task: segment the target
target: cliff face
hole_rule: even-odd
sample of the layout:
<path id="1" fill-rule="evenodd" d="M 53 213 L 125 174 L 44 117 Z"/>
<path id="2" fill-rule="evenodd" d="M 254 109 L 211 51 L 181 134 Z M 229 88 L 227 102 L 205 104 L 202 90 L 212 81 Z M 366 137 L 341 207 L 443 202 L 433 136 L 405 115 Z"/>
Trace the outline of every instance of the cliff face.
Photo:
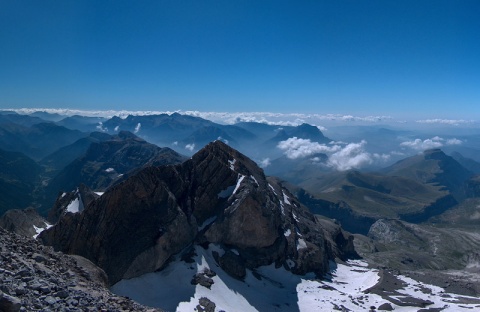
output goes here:
<path id="1" fill-rule="evenodd" d="M 208 145 L 189 160 L 179 165 L 147 168 L 110 189 L 97 199 L 91 202 L 81 213 L 67 214 L 53 227 L 39 235 L 44 243 L 64 252 L 84 256 L 104 269 L 112 284 L 123 278 L 130 278 L 160 269 L 165 266 L 170 258 L 193 244 L 207 245 L 215 244 L 226 252 L 221 256 L 217 255 L 218 262 L 224 270 L 241 279 L 245 269 L 273 263 L 279 266 L 283 265 L 294 273 L 303 274 L 307 272 L 322 274 L 328 270 L 328 259 L 334 257 L 321 225 L 289 192 L 273 179 L 267 179 L 262 171 L 253 161 L 221 142 L 217 141 Z"/>

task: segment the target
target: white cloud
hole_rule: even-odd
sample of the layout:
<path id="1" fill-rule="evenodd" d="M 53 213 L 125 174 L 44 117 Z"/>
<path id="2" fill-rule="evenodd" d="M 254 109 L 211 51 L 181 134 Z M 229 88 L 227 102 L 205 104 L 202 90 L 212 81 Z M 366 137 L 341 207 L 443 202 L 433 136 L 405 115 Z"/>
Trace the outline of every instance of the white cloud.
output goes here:
<path id="1" fill-rule="evenodd" d="M 391 157 L 391 155 L 382 153 L 383 154 L 373 153 L 372 155 L 374 159 L 379 160 L 384 162 L 388 161 Z"/>
<path id="2" fill-rule="evenodd" d="M 348 144 L 340 150 L 334 153 L 329 157 L 327 165 L 336 169 L 342 171 L 359 168 L 365 165 L 371 164 L 373 162 L 371 154 L 367 152 L 365 152 L 364 147 L 367 142 L 363 140 L 359 143 L 352 143 Z"/>
<path id="3" fill-rule="evenodd" d="M 277 147 L 282 150 L 287 157 L 291 159 L 303 158 L 317 153 L 329 153 L 337 151 L 341 148 L 337 145 L 329 146 L 317 142 L 313 142 L 308 139 L 304 139 L 293 137 L 278 143 Z"/>
<path id="4" fill-rule="evenodd" d="M 139 132 L 141 128 L 141 123 L 137 123 L 136 128 L 135 126 L 134 132 L 135 134 Z"/>
<path id="5" fill-rule="evenodd" d="M 387 155 L 381 155 L 373 156 L 364 149 L 367 142 L 362 140 L 360 143 L 350 143 L 343 146 L 337 145 L 329 146 L 324 144 L 320 144 L 316 142 L 311 142 L 310 140 L 293 137 L 279 143 L 277 147 L 282 150 L 287 157 L 291 159 L 294 159 L 307 157 L 317 153 L 324 153 L 329 155 L 327 166 L 331 167 L 337 170 L 342 171 L 361 167 L 372 163 L 374 157 L 383 160 L 389 156 Z M 319 161 L 320 159 L 314 157 L 311 161 Z"/>
<path id="6" fill-rule="evenodd" d="M 185 149 L 190 150 L 188 151 L 193 151 L 195 148 L 195 144 L 193 143 L 189 144 L 188 143 L 185 147 Z"/>
<path id="7" fill-rule="evenodd" d="M 454 138 L 453 139 L 449 139 L 446 141 L 446 145 L 460 145 L 464 142 L 458 139 Z"/>
<path id="8" fill-rule="evenodd" d="M 442 147 L 446 145 L 459 145 L 463 143 L 461 140 L 454 138 L 446 140 L 443 138 L 436 136 L 435 137 L 428 139 L 423 140 L 418 138 L 417 139 L 400 143 L 400 146 L 410 148 L 419 151 L 423 151 L 429 149 L 438 148 Z"/>
<path id="9" fill-rule="evenodd" d="M 227 139 L 223 139 L 220 135 L 217 139 L 217 140 L 222 141 L 226 144 L 229 144 L 229 141 Z"/>
<path id="10" fill-rule="evenodd" d="M 175 146 L 179 145 L 178 144 L 178 141 L 174 141 L 172 144 Z"/>
<path id="11" fill-rule="evenodd" d="M 107 132 L 108 130 L 108 128 L 104 127 L 102 122 L 99 122 L 97 126 L 96 125 L 96 129 L 103 132 Z"/>
<path id="12" fill-rule="evenodd" d="M 423 120 L 419 120 L 415 121 L 418 123 L 427 124 L 435 124 L 450 125 L 457 126 L 463 124 L 472 124 L 475 122 L 472 120 L 467 120 L 459 119 L 461 120 L 447 119 L 427 119 Z"/>
<path id="13" fill-rule="evenodd" d="M 259 165 L 261 168 L 265 168 L 267 167 L 271 164 L 270 159 L 271 158 L 266 158 L 262 159 L 259 163 Z"/>
<path id="14" fill-rule="evenodd" d="M 16 112 L 22 114 L 28 114 L 39 111 L 50 113 L 54 113 L 67 116 L 78 115 L 93 117 L 101 117 L 110 118 L 114 116 L 125 118 L 129 115 L 140 116 L 178 113 L 191 116 L 199 117 L 216 122 L 226 124 L 234 124 L 238 122 L 257 122 L 272 125 L 297 126 L 303 123 L 308 123 L 316 126 L 322 131 L 328 130 L 321 124 L 325 122 L 332 122 L 349 123 L 353 122 L 362 123 L 377 123 L 392 120 L 393 118 L 389 116 L 358 116 L 338 114 L 313 114 L 291 113 L 253 112 L 212 112 L 190 111 L 177 110 L 173 111 L 151 111 L 117 110 L 85 110 L 57 108 L 22 108 L 20 109 L 3 109 Z"/>

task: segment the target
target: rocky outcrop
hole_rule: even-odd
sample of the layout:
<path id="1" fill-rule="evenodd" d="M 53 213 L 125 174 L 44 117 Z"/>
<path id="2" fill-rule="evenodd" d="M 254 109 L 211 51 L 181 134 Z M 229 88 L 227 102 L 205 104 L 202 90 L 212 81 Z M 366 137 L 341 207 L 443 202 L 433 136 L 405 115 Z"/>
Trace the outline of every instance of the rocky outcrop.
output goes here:
<path id="1" fill-rule="evenodd" d="M 146 167 L 181 163 L 187 158 L 168 148 L 161 148 L 142 139 L 129 132 L 121 131 L 117 136 L 113 136 L 111 140 L 92 143 L 84 155 L 76 159 L 59 172 L 48 184 L 45 189 L 45 199 L 42 206 L 47 209 L 51 208 L 59 192 L 69 192 L 76 189 L 78 185 L 83 184 L 96 191 L 104 191 L 110 186 L 118 183 L 139 170 Z"/>
<path id="2" fill-rule="evenodd" d="M 117 296 L 111 293 L 105 288 L 106 282 L 106 276 L 104 272 L 87 260 L 79 257 L 73 257 L 52 251 L 52 247 L 45 247 L 37 241 L 6 231 L 0 227 L 0 311 L 121 311 L 159 311 L 141 306 L 126 298 Z"/>
<path id="3" fill-rule="evenodd" d="M 89 187 L 82 183 L 76 190 L 68 192 L 64 192 L 60 193 L 54 205 L 48 214 L 48 220 L 53 224 L 57 222 L 59 218 L 68 212 L 80 212 L 93 201 L 100 196 L 91 190 Z"/>
<path id="4" fill-rule="evenodd" d="M 354 233 L 367 234 L 371 226 L 376 220 L 375 218 L 359 214 L 352 209 L 346 202 L 342 201 L 335 203 L 325 200 L 316 198 L 302 189 L 297 192 L 297 196 L 301 203 L 308 207 L 312 213 L 318 214 L 330 218 L 337 220 L 342 227 L 348 231 Z"/>
<path id="5" fill-rule="evenodd" d="M 44 243 L 64 252 L 84 256 L 104 269 L 112 283 L 164 268 L 171 257 L 193 244 L 207 245 L 214 244 L 225 251 L 218 261 L 226 271 L 241 279 L 243 271 L 241 267 L 252 268 L 273 263 L 299 274 L 314 272 L 320 275 L 328 270 L 328 260 L 336 256 L 331 253 L 321 224 L 275 179 L 267 179 L 261 169 L 253 161 L 219 141 L 210 144 L 181 165 L 146 168 L 118 185 L 111 188 L 87 207 L 82 213 L 65 215 L 55 226 L 39 235 Z"/>
<path id="6" fill-rule="evenodd" d="M 21 210 L 15 209 L 7 211 L 0 219 L 0 227 L 8 231 L 24 236 L 32 238 L 39 234 L 39 232 L 48 227 L 49 225 L 44 218 L 39 215 L 35 209 L 29 208 L 30 209 Z"/>

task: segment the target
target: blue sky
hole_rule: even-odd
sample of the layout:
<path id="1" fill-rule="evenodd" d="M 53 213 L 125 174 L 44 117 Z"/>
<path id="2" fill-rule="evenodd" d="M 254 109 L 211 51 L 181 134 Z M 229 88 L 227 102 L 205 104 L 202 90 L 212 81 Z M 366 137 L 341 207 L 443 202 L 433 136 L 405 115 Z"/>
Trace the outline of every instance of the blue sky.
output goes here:
<path id="1" fill-rule="evenodd" d="M 0 1 L 0 108 L 39 107 L 93 109 L 236 111 L 257 111 L 375 115 L 388 115 L 402 117 L 424 117 L 480 119 L 480 2 L 476 1 L 163 1 Z"/>

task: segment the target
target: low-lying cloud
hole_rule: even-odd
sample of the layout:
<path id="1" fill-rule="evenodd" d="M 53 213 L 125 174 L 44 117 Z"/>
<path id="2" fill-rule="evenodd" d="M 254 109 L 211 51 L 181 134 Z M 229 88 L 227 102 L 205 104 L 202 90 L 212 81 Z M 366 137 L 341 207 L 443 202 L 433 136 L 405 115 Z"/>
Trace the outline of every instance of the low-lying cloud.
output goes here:
<path id="1" fill-rule="evenodd" d="M 459 145 L 464 142 L 455 138 L 450 139 L 446 139 L 436 136 L 435 137 L 423 140 L 418 138 L 413 140 L 400 143 L 400 146 L 408 148 L 419 151 L 423 151 L 429 149 L 440 148 L 444 146 L 455 145 Z"/>
<path id="2" fill-rule="evenodd" d="M 140 131 L 141 127 L 141 123 L 137 123 L 136 128 L 135 126 L 134 133 L 136 134 Z"/>
<path id="3" fill-rule="evenodd" d="M 457 125 L 473 124 L 474 122 L 473 120 L 469 120 L 457 119 L 458 120 L 452 119 L 427 119 L 423 120 L 419 120 L 415 121 L 418 123 L 427 124 L 435 124 L 448 125 L 459 126 Z"/>
<path id="4" fill-rule="evenodd" d="M 366 145 L 366 141 L 363 140 L 359 143 L 350 143 L 338 151 L 330 155 L 329 159 L 327 164 L 332 167 L 340 171 L 351 170 L 349 169 L 359 168 L 372 163 L 372 155 L 364 150 L 364 146 Z"/>
<path id="5" fill-rule="evenodd" d="M 195 149 L 195 145 L 196 144 L 193 143 L 185 145 L 185 149 L 190 150 L 188 151 L 193 151 Z"/>
<path id="6" fill-rule="evenodd" d="M 358 143 L 352 143 L 332 144 L 328 145 L 315 142 L 310 141 L 312 140 L 293 137 L 279 143 L 277 147 L 282 150 L 287 157 L 291 159 L 295 159 L 308 157 L 318 153 L 323 153 L 329 155 L 326 165 L 341 171 L 359 168 L 372 163 L 374 159 L 387 157 L 379 155 L 375 156 L 365 151 L 365 146 L 367 142 L 363 140 Z"/>
<path id="7" fill-rule="evenodd" d="M 293 137 L 278 143 L 277 147 L 282 150 L 287 157 L 291 159 L 303 158 L 317 153 L 331 153 L 339 150 L 341 146 L 337 145 L 328 146 L 317 142 L 310 141 L 312 140 Z"/>

